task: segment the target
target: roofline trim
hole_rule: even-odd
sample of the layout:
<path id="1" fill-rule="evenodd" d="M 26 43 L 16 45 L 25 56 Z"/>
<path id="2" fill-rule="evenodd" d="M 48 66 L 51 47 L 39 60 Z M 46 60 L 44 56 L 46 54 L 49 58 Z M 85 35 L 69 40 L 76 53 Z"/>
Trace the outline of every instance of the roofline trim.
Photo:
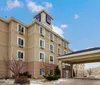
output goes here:
<path id="1" fill-rule="evenodd" d="M 59 37 L 63 40 L 66 41 L 69 45 L 70 42 L 66 40 L 58 34 L 57 33 L 50 29 L 46 26 L 35 20 L 29 24 L 25 24 L 22 22 L 13 17 L 12 17 L 7 20 L 1 17 L 0 16 L 0 20 L 5 21 L 3 22 L 9 23 L 13 20 L 16 22 L 18 22 L 25 26 L 25 27 L 29 27 L 35 23 L 36 23 L 46 28 L 47 30 L 52 31 L 55 35 Z M 47 28 L 48 28 L 49 29 L 47 29 Z"/>
<path id="2" fill-rule="evenodd" d="M 57 59 L 70 58 L 78 56 L 80 56 L 88 54 L 99 53 L 100 52 L 100 48 L 99 50 L 89 51 L 91 52 L 87 52 L 83 53 L 85 52 L 79 53 L 68 55 L 66 55 L 62 57 L 63 56 L 57 57 Z"/>

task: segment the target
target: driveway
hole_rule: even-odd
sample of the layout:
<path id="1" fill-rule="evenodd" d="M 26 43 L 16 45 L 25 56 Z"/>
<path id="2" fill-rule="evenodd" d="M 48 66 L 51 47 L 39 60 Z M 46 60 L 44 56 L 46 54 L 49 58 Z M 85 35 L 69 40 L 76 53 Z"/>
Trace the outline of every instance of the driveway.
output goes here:
<path id="1" fill-rule="evenodd" d="M 60 83 L 54 85 L 100 85 L 100 80 L 95 80 L 91 79 L 93 80 L 89 79 L 67 79 L 65 80 L 60 82 Z"/>

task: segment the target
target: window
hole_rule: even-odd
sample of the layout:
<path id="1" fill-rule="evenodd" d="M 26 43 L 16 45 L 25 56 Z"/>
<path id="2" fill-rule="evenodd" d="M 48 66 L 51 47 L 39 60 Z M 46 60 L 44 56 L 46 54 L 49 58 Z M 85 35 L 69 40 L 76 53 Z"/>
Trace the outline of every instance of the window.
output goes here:
<path id="1" fill-rule="evenodd" d="M 64 52 L 64 55 L 67 54 L 65 50 Z"/>
<path id="2" fill-rule="evenodd" d="M 39 57 L 40 55 L 40 61 L 44 61 L 45 56 L 46 55 L 42 52 L 41 51 Z"/>
<path id="3" fill-rule="evenodd" d="M 54 41 L 54 36 L 51 32 L 50 34 L 50 40 L 53 41 Z"/>
<path id="4" fill-rule="evenodd" d="M 20 25 L 18 25 L 18 29 L 19 33 L 22 33 L 23 35 L 24 31 L 24 26 Z"/>
<path id="5" fill-rule="evenodd" d="M 67 43 L 65 41 L 64 43 L 64 48 L 68 47 L 67 46 Z"/>
<path id="6" fill-rule="evenodd" d="M 60 45 L 61 45 L 62 42 L 60 38 L 58 41 L 59 46 Z"/>
<path id="7" fill-rule="evenodd" d="M 40 70 L 40 75 L 43 76 L 44 74 L 44 69 L 42 67 Z"/>
<path id="8" fill-rule="evenodd" d="M 50 44 L 50 51 L 53 52 L 54 52 L 54 45 L 52 44 Z"/>
<path id="9" fill-rule="evenodd" d="M 60 55 L 60 48 L 58 48 L 58 55 Z"/>
<path id="10" fill-rule="evenodd" d="M 22 51 L 18 51 L 17 54 L 17 59 L 19 60 L 23 60 L 24 58 L 24 52 Z"/>
<path id="11" fill-rule="evenodd" d="M 19 37 L 17 39 L 19 40 L 17 42 L 19 47 L 24 47 L 24 39 Z"/>
<path id="12" fill-rule="evenodd" d="M 45 34 L 45 29 L 41 27 L 40 28 L 40 33 L 43 37 Z"/>
<path id="13" fill-rule="evenodd" d="M 40 46 L 41 48 L 45 48 L 45 44 L 44 40 L 41 39 L 40 42 Z"/>
<path id="14" fill-rule="evenodd" d="M 50 63 L 54 64 L 54 57 L 52 56 L 50 56 Z"/>

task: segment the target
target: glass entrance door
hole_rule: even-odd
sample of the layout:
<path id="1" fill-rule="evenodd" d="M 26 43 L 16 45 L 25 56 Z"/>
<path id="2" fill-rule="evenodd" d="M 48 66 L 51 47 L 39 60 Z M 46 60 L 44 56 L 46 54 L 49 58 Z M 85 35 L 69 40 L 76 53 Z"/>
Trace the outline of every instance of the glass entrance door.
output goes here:
<path id="1" fill-rule="evenodd" d="M 70 78 L 70 74 L 69 70 L 66 70 L 66 78 Z"/>

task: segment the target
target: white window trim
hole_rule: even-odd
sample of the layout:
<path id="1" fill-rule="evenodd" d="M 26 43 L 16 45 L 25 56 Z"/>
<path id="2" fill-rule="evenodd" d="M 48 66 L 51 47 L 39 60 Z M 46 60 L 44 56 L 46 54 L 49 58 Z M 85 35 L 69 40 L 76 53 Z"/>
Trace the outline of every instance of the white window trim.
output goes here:
<path id="1" fill-rule="evenodd" d="M 49 35 L 50 41 L 51 40 L 51 36 L 50 35 L 53 34 L 53 42 L 54 40 L 54 34 L 50 32 Z"/>
<path id="2" fill-rule="evenodd" d="M 63 51 L 66 52 L 67 55 L 67 51 L 65 50 Z M 65 54 L 64 53 L 64 55 L 65 55 Z"/>
<path id="3" fill-rule="evenodd" d="M 41 26 L 40 26 L 39 29 L 39 34 L 42 34 L 40 32 L 40 28 L 42 27 L 43 30 L 44 28 L 44 34 L 41 35 L 46 36 L 45 35 L 45 28 Z"/>
<path id="4" fill-rule="evenodd" d="M 20 25 L 22 24 L 17 24 L 17 30 L 19 33 L 19 25 Z M 24 27 L 24 31 L 23 34 L 25 34 L 25 26 L 21 25 Z"/>
<path id="5" fill-rule="evenodd" d="M 39 47 L 41 48 L 40 44 L 40 40 L 42 40 L 44 43 L 44 47 L 42 48 L 45 48 L 45 40 L 42 39 L 39 39 Z"/>
<path id="6" fill-rule="evenodd" d="M 43 75 L 40 74 L 40 76 L 42 76 L 46 73 L 43 71 Z M 41 68 L 39 69 L 43 69 L 43 70 L 45 69 Z"/>
<path id="7" fill-rule="evenodd" d="M 53 45 L 53 53 L 54 51 L 54 44 L 50 43 L 49 46 L 49 50 L 52 51 L 50 48 L 50 45 Z"/>
<path id="8" fill-rule="evenodd" d="M 60 56 L 61 54 L 61 48 L 58 47 L 59 50 L 60 48 Z M 57 49 L 57 51 L 58 51 L 58 50 Z M 58 54 L 59 54 L 59 53 L 58 52 Z"/>
<path id="9" fill-rule="evenodd" d="M 64 42 L 64 48 L 68 48 L 67 47 L 67 43 L 65 42 Z M 66 43 L 66 47 L 65 46 Z"/>
<path id="10" fill-rule="evenodd" d="M 21 50 L 17 50 L 17 60 L 19 60 L 18 56 L 18 52 L 22 52 L 23 54 L 23 59 L 20 59 L 24 61 L 25 57 L 25 52 Z"/>
<path id="11" fill-rule="evenodd" d="M 19 41 L 18 43 L 19 38 L 23 40 L 23 47 L 25 47 L 25 39 L 21 37 L 17 36 L 17 44 L 19 47 Z"/>
<path id="12" fill-rule="evenodd" d="M 42 61 L 45 62 L 45 52 L 39 51 L 39 61 L 42 62 Z M 40 53 L 43 53 L 44 55 L 44 60 L 40 59 Z"/>
<path id="13" fill-rule="evenodd" d="M 50 64 L 54 64 L 54 56 L 52 55 L 49 56 L 49 62 Z M 53 57 L 53 62 L 50 61 L 50 57 L 51 56 Z"/>

